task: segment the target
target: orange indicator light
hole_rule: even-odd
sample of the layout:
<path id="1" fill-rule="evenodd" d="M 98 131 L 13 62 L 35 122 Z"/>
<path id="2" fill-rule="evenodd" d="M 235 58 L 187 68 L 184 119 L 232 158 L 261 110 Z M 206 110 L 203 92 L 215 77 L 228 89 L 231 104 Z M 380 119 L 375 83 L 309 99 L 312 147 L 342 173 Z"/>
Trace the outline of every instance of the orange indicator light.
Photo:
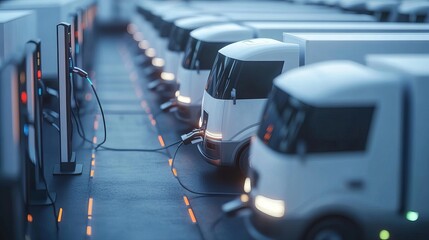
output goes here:
<path id="1" fill-rule="evenodd" d="M 189 214 L 192 222 L 194 223 L 198 222 L 197 221 L 194 214 L 192 209 L 190 208 L 189 207 L 188 212 Z"/>
<path id="2" fill-rule="evenodd" d="M 93 201 L 93 198 L 89 198 L 88 207 L 88 216 L 92 216 Z"/>
<path id="3" fill-rule="evenodd" d="M 91 226 L 87 226 L 86 230 L 86 234 L 89 236 L 93 235 L 92 234 L 92 227 Z"/>
<path id="4" fill-rule="evenodd" d="M 63 209 L 61 208 L 60 207 L 57 221 L 60 222 L 62 221 Z"/>
<path id="5" fill-rule="evenodd" d="M 158 135 L 158 139 L 160 143 L 161 146 L 164 147 L 165 147 L 165 144 L 163 139 L 161 135 Z"/>
<path id="6" fill-rule="evenodd" d="M 184 201 L 186 206 L 189 206 L 190 204 L 188 199 L 187 196 L 183 196 Z"/>
<path id="7" fill-rule="evenodd" d="M 33 223 L 33 218 L 31 214 L 27 214 L 27 221 L 31 223 L 32 221 Z"/>

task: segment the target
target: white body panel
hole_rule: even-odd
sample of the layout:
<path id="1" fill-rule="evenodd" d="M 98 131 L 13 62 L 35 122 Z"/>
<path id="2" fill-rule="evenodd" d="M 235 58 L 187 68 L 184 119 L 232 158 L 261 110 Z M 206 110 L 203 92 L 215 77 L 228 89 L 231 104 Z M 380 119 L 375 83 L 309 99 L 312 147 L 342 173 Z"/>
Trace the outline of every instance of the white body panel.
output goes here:
<path id="1" fill-rule="evenodd" d="M 164 72 L 171 73 L 172 73 L 176 76 L 180 62 L 181 56 L 184 54 L 182 53 L 171 51 L 167 49 L 165 53 L 165 59 Z"/>
<path id="2" fill-rule="evenodd" d="M 35 28 L 37 32 L 37 37 L 41 40 L 42 44 L 43 60 L 42 58 L 43 76 L 55 78 L 57 74 L 56 57 L 57 59 L 56 44 L 56 25 L 60 22 L 65 22 L 69 21 L 70 14 L 74 13 L 77 9 L 83 5 L 85 1 L 65 0 L 43 0 L 39 1 L 25 0 L 20 1 L 10 1 L 0 4 L 0 8 L 6 10 L 32 10 L 36 13 Z"/>
<path id="3" fill-rule="evenodd" d="M 284 42 L 300 44 L 300 64 L 301 66 L 322 61 L 333 60 L 352 60 L 357 62 L 364 63 L 366 53 L 367 54 L 387 53 L 391 54 L 396 53 L 429 53 L 429 34 L 423 33 L 385 33 L 381 34 L 375 33 L 337 33 L 333 34 L 323 33 L 302 33 L 292 34 L 284 33 Z"/>
<path id="4" fill-rule="evenodd" d="M 206 85 L 206 81 L 210 73 L 210 70 L 201 70 L 198 72 L 193 70 L 185 69 L 180 64 L 177 74 L 177 80 L 180 84 L 179 91 L 180 95 L 184 96 L 189 97 L 191 101 L 188 105 L 178 101 L 178 104 L 190 107 L 197 106 L 201 106 L 204 90 Z"/>
<path id="5" fill-rule="evenodd" d="M 426 187 L 422 187 L 422 183 L 428 182 L 429 160 L 428 162 L 429 151 L 427 144 L 429 129 L 429 111 L 427 98 L 427 94 L 429 90 L 429 69 L 427 64 L 429 61 L 429 55 L 387 55 L 385 56 L 369 56 L 367 61 L 369 66 L 382 71 L 391 72 L 399 75 L 406 79 L 410 87 L 409 90 L 412 94 L 410 100 L 412 104 L 410 118 L 411 122 L 410 137 L 410 154 L 408 157 L 410 160 L 409 184 L 410 184 L 408 200 L 410 210 L 415 211 L 424 216 L 429 216 L 429 209 L 426 202 L 429 200 L 429 189 Z"/>
<path id="6" fill-rule="evenodd" d="M 19 148 L 20 144 L 20 125 L 18 86 L 17 82 L 18 80 L 18 75 L 16 66 L 11 64 L 12 65 L 0 67 L 0 109 L 2 113 L 0 121 L 0 130 L 2 134 L 0 136 L 0 160 L 0 179 L 8 181 L 17 181 L 22 177 L 21 169 L 24 167 L 20 157 L 20 152 Z"/>
<path id="7" fill-rule="evenodd" d="M 31 11 L 3 10 L 1 10 L 1 4 L 0 7 L 0 66 L 5 60 L 9 59 L 19 52 L 22 52 L 27 41 L 28 41 L 37 37 L 37 27 L 35 22 L 36 18 L 35 12 Z M 28 30 L 24 31 L 19 30 L 24 28 Z"/>

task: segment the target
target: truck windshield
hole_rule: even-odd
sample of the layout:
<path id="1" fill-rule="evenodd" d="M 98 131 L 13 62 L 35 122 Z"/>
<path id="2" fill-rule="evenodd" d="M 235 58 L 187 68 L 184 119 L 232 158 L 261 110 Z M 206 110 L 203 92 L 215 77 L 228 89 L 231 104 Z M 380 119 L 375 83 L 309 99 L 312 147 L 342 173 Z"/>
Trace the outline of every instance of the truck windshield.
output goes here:
<path id="1" fill-rule="evenodd" d="M 185 54 L 182 63 L 183 68 L 191 70 L 210 70 L 212 67 L 217 54 L 220 49 L 232 42 L 209 42 L 198 40 L 192 37 L 191 36 L 185 49 Z"/>
<path id="2" fill-rule="evenodd" d="M 273 79 L 281 73 L 284 62 L 282 61 L 243 61 L 227 57 L 220 53 L 218 53 L 207 81 L 206 90 L 212 97 L 219 99 L 232 99 L 231 94 L 232 90 L 236 89 L 236 99 L 262 99 L 267 97 L 272 87 Z"/>
<path id="3" fill-rule="evenodd" d="M 174 24 L 173 22 L 163 21 L 163 22 L 160 28 L 160 37 L 165 38 L 169 37 L 170 32 Z"/>
<path id="4" fill-rule="evenodd" d="M 190 34 L 191 30 L 184 29 L 176 26 L 174 26 L 170 33 L 169 40 L 168 48 L 170 51 L 179 52 L 184 51 L 186 44 Z"/>
<path id="5" fill-rule="evenodd" d="M 375 106 L 319 107 L 312 106 L 305 104 L 276 87 L 274 87 L 266 106 L 258 133 L 258 137 L 268 146 L 275 151 L 283 153 L 296 154 L 298 142 L 301 141 L 306 145 L 306 152 L 311 153 L 362 151 L 366 149 L 367 140 Z"/>

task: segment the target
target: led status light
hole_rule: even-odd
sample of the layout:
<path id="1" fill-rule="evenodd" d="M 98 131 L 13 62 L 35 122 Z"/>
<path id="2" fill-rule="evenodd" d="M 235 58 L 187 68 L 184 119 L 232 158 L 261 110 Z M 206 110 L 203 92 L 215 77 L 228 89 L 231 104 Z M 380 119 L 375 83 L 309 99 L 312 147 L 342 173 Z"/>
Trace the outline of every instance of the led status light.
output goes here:
<path id="1" fill-rule="evenodd" d="M 406 214 L 407 221 L 408 220 L 413 222 L 418 220 L 419 216 L 420 215 L 416 212 L 410 211 L 409 210 Z"/>
<path id="2" fill-rule="evenodd" d="M 21 93 L 20 98 L 22 103 L 25 104 L 27 103 L 28 97 L 26 92 L 24 91 L 22 92 Z"/>
<path id="3" fill-rule="evenodd" d="M 379 239 L 382 240 L 388 240 L 390 238 L 390 234 L 388 230 L 383 229 L 383 230 L 380 231 L 379 235 Z"/>

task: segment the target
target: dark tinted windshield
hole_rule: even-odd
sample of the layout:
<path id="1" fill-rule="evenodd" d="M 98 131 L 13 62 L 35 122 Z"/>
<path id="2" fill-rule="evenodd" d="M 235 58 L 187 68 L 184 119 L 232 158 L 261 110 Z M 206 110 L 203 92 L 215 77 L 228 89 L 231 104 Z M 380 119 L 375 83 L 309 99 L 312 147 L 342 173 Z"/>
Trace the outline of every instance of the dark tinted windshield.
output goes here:
<path id="1" fill-rule="evenodd" d="M 174 26 L 170 33 L 169 40 L 168 49 L 171 51 L 179 52 L 184 51 L 185 47 L 189 37 L 191 30 L 184 29 L 176 26 Z"/>
<path id="2" fill-rule="evenodd" d="M 231 99 L 231 90 L 236 89 L 236 99 L 255 99 L 266 98 L 272 87 L 273 79 L 280 74 L 284 63 L 283 61 L 243 61 L 230 58 L 218 53 L 207 81 L 206 90 L 212 97 L 220 99 Z"/>
<path id="3" fill-rule="evenodd" d="M 160 28 L 160 35 L 162 38 L 166 38 L 169 37 L 170 31 L 171 33 L 172 28 L 174 25 L 174 23 L 172 22 L 163 21 L 163 22 Z"/>
<path id="4" fill-rule="evenodd" d="M 185 49 L 185 53 L 182 65 L 185 69 L 195 70 L 199 69 L 200 70 L 210 70 L 217 55 L 218 51 L 225 46 L 232 42 L 212 42 L 200 41 L 190 36 L 190 38 Z"/>
<path id="5" fill-rule="evenodd" d="M 299 141 L 305 142 L 306 151 L 310 153 L 336 152 L 353 151 L 364 151 L 366 147 L 367 139 L 373 115 L 374 107 L 314 107 L 303 103 L 291 96 L 275 87 L 274 88 L 265 109 L 260 127 L 258 131 L 258 136 L 263 142 L 276 151 L 284 153 L 297 153 L 297 145 Z"/>

